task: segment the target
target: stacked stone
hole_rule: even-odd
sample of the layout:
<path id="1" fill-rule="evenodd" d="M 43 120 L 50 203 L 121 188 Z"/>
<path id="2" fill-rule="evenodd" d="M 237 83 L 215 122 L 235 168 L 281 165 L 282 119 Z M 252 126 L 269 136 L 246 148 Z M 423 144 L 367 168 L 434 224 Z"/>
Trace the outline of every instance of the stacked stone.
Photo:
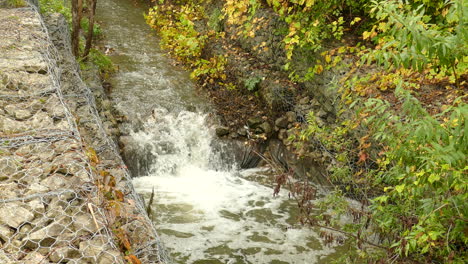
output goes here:
<path id="1" fill-rule="evenodd" d="M 98 174 L 97 178 L 101 193 L 105 192 L 108 199 L 105 199 L 103 206 L 112 209 L 107 211 L 107 221 L 113 232 L 118 234 L 118 244 L 127 243 L 131 246 L 130 250 L 124 248 L 129 254 L 133 254 L 143 263 L 160 263 L 167 262 L 168 258 L 151 221 L 147 215 L 143 203 L 131 184 L 131 178 L 125 166 L 113 140 L 118 133 L 116 120 L 113 116 L 110 104 L 101 85 L 95 76 L 88 72 L 84 74 L 87 79 L 86 85 L 81 78 L 76 60 L 71 53 L 70 38 L 67 24 L 62 15 L 52 14 L 44 19 L 51 39 L 58 52 L 58 63 L 61 69 L 60 80 L 63 99 L 73 116 L 77 117 L 76 121 L 79 132 L 84 143 L 95 151 L 99 160 L 92 166 Z M 116 192 L 123 193 L 125 197 L 115 197 Z"/>
<path id="2" fill-rule="evenodd" d="M 35 9 L 28 7 L 15 9 L 0 9 L 0 263 L 125 263 L 124 259 L 110 231 L 105 211 L 102 207 L 103 200 L 95 184 L 96 178 L 93 173 L 73 116 L 64 102 L 58 77 L 60 73 L 54 62 L 54 48 L 49 40 L 39 15 Z"/>
<path id="3" fill-rule="evenodd" d="M 93 93 L 81 79 L 76 61 L 71 54 L 67 24 L 61 16 L 53 15 L 48 20 L 49 35 L 41 18 L 33 6 L 19 9 L 0 9 L 0 263 L 122 263 L 138 259 L 143 263 L 161 263 L 167 259 L 154 227 L 146 214 L 142 201 L 133 188 L 130 177 L 112 140 L 107 134 L 115 135 L 115 121 L 106 109 L 96 110 L 95 96 L 103 109 L 105 104 L 102 100 L 102 89 L 94 80 Z M 130 255 L 123 257 L 121 251 Z"/>

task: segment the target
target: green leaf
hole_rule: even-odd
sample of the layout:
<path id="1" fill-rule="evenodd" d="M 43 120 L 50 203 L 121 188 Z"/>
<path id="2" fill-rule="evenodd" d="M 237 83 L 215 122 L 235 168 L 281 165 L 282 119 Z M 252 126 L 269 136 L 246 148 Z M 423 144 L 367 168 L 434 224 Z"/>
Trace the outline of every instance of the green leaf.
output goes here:
<path id="1" fill-rule="evenodd" d="M 395 186 L 395 190 L 399 193 L 402 193 L 405 188 L 405 184 L 403 184 Z"/>
<path id="2" fill-rule="evenodd" d="M 439 181 L 440 179 L 440 175 L 438 174 L 434 174 L 434 173 L 430 175 L 428 179 L 428 180 L 430 183 L 434 183 L 435 181 Z"/>

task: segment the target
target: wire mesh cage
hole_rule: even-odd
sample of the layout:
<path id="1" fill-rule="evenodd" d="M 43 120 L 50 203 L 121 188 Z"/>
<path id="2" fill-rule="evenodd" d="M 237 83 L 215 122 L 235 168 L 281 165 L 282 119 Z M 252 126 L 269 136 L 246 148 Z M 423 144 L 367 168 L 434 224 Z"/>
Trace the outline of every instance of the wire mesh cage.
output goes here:
<path id="1" fill-rule="evenodd" d="M 157 234 L 145 211 L 142 201 L 131 185 L 131 178 L 118 153 L 115 143 L 107 136 L 98 112 L 93 94 L 80 77 L 79 68 L 71 53 L 67 25 L 52 27 L 60 37 L 51 41 L 47 28 L 35 5 L 29 2 L 27 8 L 0 8 L 0 216 L 0 263 L 125 263 L 133 258 L 145 263 L 167 263 L 168 259 L 164 252 Z"/>

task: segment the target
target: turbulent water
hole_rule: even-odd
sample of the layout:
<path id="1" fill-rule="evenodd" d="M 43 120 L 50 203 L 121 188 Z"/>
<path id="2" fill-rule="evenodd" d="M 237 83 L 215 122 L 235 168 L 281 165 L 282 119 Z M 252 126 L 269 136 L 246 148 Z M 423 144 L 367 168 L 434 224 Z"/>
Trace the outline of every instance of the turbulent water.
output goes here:
<path id="1" fill-rule="evenodd" d="M 109 80 L 113 84 L 112 98 L 119 110 L 129 117 L 133 126 L 128 130 L 138 157 L 149 159 L 149 167 L 134 179 L 135 188 L 147 198 L 154 188 L 155 196 L 153 205 L 154 221 L 163 241 L 175 263 L 328 263 L 335 254 L 335 249 L 323 245 L 318 235 L 311 230 L 298 227 L 293 203 L 284 191 L 274 198 L 272 189 L 267 183 L 268 173 L 261 169 L 249 170 L 240 170 L 222 154 L 229 150 L 216 140 L 208 121 L 209 105 L 197 96 L 187 73 L 171 65 L 171 60 L 159 49 L 156 37 L 145 24 L 142 15 L 146 7 L 142 4 L 126 0 L 104 0 L 98 2 L 98 18 L 101 22 L 109 49 L 114 50 L 110 57 L 119 67 L 119 72 Z"/>

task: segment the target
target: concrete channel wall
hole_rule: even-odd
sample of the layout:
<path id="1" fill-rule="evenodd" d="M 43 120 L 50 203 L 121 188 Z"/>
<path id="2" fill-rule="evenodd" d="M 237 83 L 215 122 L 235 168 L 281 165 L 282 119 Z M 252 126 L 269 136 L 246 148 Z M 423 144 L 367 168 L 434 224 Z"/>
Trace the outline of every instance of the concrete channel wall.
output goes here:
<path id="1" fill-rule="evenodd" d="M 35 6 L 29 5 L 21 8 L 0 8 L 0 263 L 101 263 L 150 263 L 168 263 L 155 230 L 146 214 L 141 200 L 134 190 L 128 173 L 116 149 L 114 142 L 108 137 L 96 107 L 92 91 L 81 79 L 76 62 L 71 55 L 67 27 L 60 16 L 56 16 L 54 30 L 61 36 L 51 41 L 49 32 Z"/>

